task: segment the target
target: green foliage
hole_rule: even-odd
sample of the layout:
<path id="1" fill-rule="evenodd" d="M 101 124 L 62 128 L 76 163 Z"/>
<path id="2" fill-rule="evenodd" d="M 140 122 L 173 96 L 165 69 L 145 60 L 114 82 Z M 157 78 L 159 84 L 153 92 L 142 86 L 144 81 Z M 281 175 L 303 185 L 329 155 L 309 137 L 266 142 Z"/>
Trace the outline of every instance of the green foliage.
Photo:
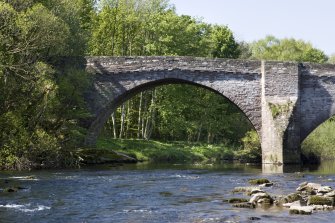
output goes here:
<path id="1" fill-rule="evenodd" d="M 92 37 L 90 40 L 90 54 L 97 55 L 125 56 L 126 55 L 158 55 L 193 56 L 206 56 L 235 58 L 239 56 L 238 44 L 236 43 L 232 33 L 226 26 L 210 25 L 186 15 L 178 16 L 173 7 L 169 6 L 168 1 L 160 0 L 148 0 L 144 1 L 132 0 L 121 0 L 117 1 L 102 1 L 100 4 L 100 9 L 93 22 Z"/>
<path id="2" fill-rule="evenodd" d="M 268 103 L 273 118 L 277 118 L 279 115 L 284 114 L 289 112 L 292 106 L 292 102 L 287 102 L 289 103 L 282 104 L 278 104 Z"/>
<path id="3" fill-rule="evenodd" d="M 250 130 L 252 131 L 247 132 L 243 138 L 241 139 L 242 143 L 242 149 L 238 151 L 237 151 L 236 155 L 237 159 L 238 159 L 245 162 L 260 162 L 261 160 L 261 146 L 260 139 L 257 132 L 254 130 Z"/>
<path id="4" fill-rule="evenodd" d="M 0 5 L 0 116 L 0 168 L 7 169 L 24 169 L 44 167 L 54 167 L 76 162 L 71 157 L 69 148 L 79 144 L 70 132 L 79 131 L 77 123 L 84 115 L 82 94 L 89 81 L 82 71 L 70 70 L 68 74 L 63 70 L 59 70 L 50 63 L 56 56 L 69 55 L 73 52 L 79 52 L 85 50 L 70 42 L 81 42 L 81 37 L 74 41 L 70 38 L 74 31 L 74 21 L 80 21 L 75 11 L 71 11 L 72 1 L 16 1 L 0 2 Z M 64 82 L 71 82 L 73 85 L 65 85 Z M 77 36 L 81 33 L 76 27 Z M 63 108 L 67 108 L 66 112 L 62 112 Z"/>
<path id="5" fill-rule="evenodd" d="M 251 44 L 250 44 L 246 42 L 240 42 L 238 45 L 238 51 L 240 52 L 239 59 L 251 59 L 252 57 L 252 55 Z"/>
<path id="6" fill-rule="evenodd" d="M 335 139 L 334 131 L 335 127 L 335 122 L 331 120 L 328 120 L 321 125 L 316 129 L 303 141 L 302 146 L 302 153 L 308 160 L 308 162 L 317 162 L 319 161 L 315 159 L 327 160 L 330 160 L 335 159 L 335 149 L 334 151 Z"/>
<path id="7" fill-rule="evenodd" d="M 211 38 L 213 45 L 213 49 L 211 53 L 213 57 L 218 58 L 238 58 L 241 52 L 238 44 L 235 40 L 233 34 L 227 26 L 223 26 L 215 25 L 212 28 L 211 34 Z"/>
<path id="8" fill-rule="evenodd" d="M 165 141 L 180 141 L 187 140 L 190 142 L 201 142 L 221 144 L 223 143 L 240 144 L 240 140 L 246 132 L 250 130 L 252 126 L 243 113 L 227 99 L 218 94 L 196 86 L 181 84 L 174 84 L 172 85 L 164 85 L 143 93 L 134 97 L 125 104 L 125 110 L 127 111 L 125 115 L 127 128 L 122 137 L 129 138 L 141 138 Z M 115 113 L 115 126 L 113 126 L 111 120 L 106 124 L 104 132 L 106 136 L 110 135 L 113 127 L 120 128 L 122 119 L 122 108 L 118 108 Z M 142 134 L 145 132 L 150 132 L 150 134 Z"/>
<path id="9" fill-rule="evenodd" d="M 335 64 L 335 54 L 333 54 L 329 57 L 328 62 L 328 63 Z"/>
<path id="10" fill-rule="evenodd" d="M 278 39 L 273 36 L 267 36 L 266 38 L 256 41 L 251 44 L 252 56 L 253 59 L 271 60 L 288 61 L 309 62 L 322 63 L 326 62 L 328 58 L 322 51 L 315 48 L 309 43 L 302 40 L 288 39 Z"/>
<path id="11" fill-rule="evenodd" d="M 237 155 L 236 154 L 237 148 L 231 146 L 223 145 L 197 144 L 193 143 L 179 142 L 174 142 L 164 143 L 156 141 L 134 140 L 99 138 L 97 146 L 99 150 L 112 150 L 124 153 L 128 155 L 136 158 L 140 160 L 144 160 L 156 162 L 170 162 L 174 163 L 195 162 L 217 162 L 223 160 L 228 160 L 232 161 L 236 159 Z"/>

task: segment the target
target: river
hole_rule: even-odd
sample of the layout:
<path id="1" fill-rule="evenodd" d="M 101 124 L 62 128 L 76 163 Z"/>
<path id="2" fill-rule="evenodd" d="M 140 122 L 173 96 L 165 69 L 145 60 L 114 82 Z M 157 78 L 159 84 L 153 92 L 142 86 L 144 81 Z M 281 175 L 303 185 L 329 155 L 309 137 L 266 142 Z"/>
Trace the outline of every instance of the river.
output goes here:
<path id="1" fill-rule="evenodd" d="M 295 215 L 290 215 L 287 209 L 274 207 L 270 208 L 242 209 L 234 208 L 223 200 L 228 198 L 240 196 L 231 192 L 234 187 L 248 185 L 248 179 L 260 177 L 265 177 L 274 182 L 274 186 L 265 190 L 272 194 L 286 194 L 294 192 L 300 182 L 304 181 L 321 183 L 335 188 L 335 168 L 332 162 L 316 168 L 312 168 L 289 173 L 265 173 L 260 166 L 226 164 L 208 165 L 136 164 L 117 166 L 106 166 L 94 167 L 72 170 L 60 170 L 17 172 L 0 172 L 0 185 L 2 189 L 7 185 L 17 185 L 26 188 L 13 193 L 0 192 L 0 223 L 15 222 L 68 222 L 72 223 L 87 222 L 160 222 L 277 222 L 327 222 L 335 217 L 335 211 L 320 211 L 309 216 Z"/>

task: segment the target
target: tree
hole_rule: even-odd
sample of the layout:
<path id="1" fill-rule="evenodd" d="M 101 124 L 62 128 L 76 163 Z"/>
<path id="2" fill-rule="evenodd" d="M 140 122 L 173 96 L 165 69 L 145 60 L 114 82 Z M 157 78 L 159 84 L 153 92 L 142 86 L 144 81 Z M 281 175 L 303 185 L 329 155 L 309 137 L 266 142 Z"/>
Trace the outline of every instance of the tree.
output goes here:
<path id="1" fill-rule="evenodd" d="M 328 62 L 328 63 L 335 64 L 335 54 L 333 54 L 329 57 Z"/>
<path id="2" fill-rule="evenodd" d="M 74 69 L 66 69 L 58 70 L 54 63 L 57 57 L 65 55 L 79 55 L 86 50 L 81 43 L 85 41 L 82 34 L 75 24 L 79 19 L 77 12 L 72 7 L 73 1 L 26 1 L 17 0 L 13 1 L 0 2 L 0 126 L 0 168 L 29 168 L 43 165 L 47 167 L 61 165 L 70 157 L 66 150 L 80 141 L 74 136 L 79 134 L 78 119 L 88 114 L 83 108 L 82 92 L 87 84 L 87 77 L 84 72 L 80 72 Z M 78 37 L 74 41 L 71 37 Z"/>
<path id="3" fill-rule="evenodd" d="M 227 26 L 223 26 L 215 25 L 211 27 L 211 36 L 210 36 L 212 44 L 213 44 L 212 49 L 211 55 L 214 57 L 219 58 L 238 58 L 241 52 L 240 51 L 238 43 L 235 40 L 233 34 Z"/>
<path id="4" fill-rule="evenodd" d="M 296 40 L 292 38 L 290 39 L 278 39 L 273 36 L 267 36 L 266 38 L 256 41 L 251 44 L 252 56 L 253 60 L 254 59 L 275 60 L 284 61 L 313 62 L 318 63 L 323 63 L 327 61 L 327 56 L 320 50 L 315 48 L 309 43 L 302 40 Z"/>

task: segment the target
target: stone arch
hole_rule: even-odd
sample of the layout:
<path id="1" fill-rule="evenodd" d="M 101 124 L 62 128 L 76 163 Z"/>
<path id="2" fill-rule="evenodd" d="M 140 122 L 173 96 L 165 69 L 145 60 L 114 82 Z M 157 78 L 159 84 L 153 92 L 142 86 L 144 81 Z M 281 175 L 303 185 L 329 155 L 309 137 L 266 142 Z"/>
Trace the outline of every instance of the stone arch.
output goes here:
<path id="1" fill-rule="evenodd" d="M 335 115 L 335 66 L 327 64 L 326 65 L 314 64 L 310 64 L 306 63 L 301 65 L 300 71 L 301 75 L 300 86 L 300 106 L 301 110 L 300 115 L 301 119 L 300 120 L 301 124 L 300 141 L 301 143 L 319 126 L 330 118 Z"/>
<path id="2" fill-rule="evenodd" d="M 95 76 L 94 88 L 90 94 L 91 98 L 87 101 L 92 104 L 91 110 L 95 115 L 89 128 L 89 132 L 86 139 L 85 145 L 94 146 L 101 129 L 113 111 L 119 105 L 141 91 L 157 86 L 165 84 L 177 83 L 184 84 L 189 84 L 208 89 L 225 97 L 239 108 L 243 114 L 247 117 L 260 136 L 261 126 L 261 118 L 260 75 L 256 74 L 247 74 L 226 72 L 208 71 L 198 71 L 188 70 L 173 69 L 167 70 L 132 72 L 125 72 L 114 74 L 103 73 Z"/>

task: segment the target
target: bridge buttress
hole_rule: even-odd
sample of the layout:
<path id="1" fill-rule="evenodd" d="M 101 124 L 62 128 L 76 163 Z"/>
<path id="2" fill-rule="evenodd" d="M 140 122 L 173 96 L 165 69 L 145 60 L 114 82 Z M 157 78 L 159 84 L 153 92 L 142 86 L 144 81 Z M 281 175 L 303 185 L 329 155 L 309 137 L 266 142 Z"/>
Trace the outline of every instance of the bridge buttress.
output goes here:
<path id="1" fill-rule="evenodd" d="M 262 92 L 261 98 L 262 108 L 262 128 L 261 135 L 262 157 L 262 164 L 273 163 L 281 164 L 296 163 L 300 163 L 300 123 L 299 114 L 300 110 L 299 83 L 300 75 L 298 65 L 295 63 L 288 63 L 268 62 L 262 61 L 262 78 L 261 82 Z"/>

